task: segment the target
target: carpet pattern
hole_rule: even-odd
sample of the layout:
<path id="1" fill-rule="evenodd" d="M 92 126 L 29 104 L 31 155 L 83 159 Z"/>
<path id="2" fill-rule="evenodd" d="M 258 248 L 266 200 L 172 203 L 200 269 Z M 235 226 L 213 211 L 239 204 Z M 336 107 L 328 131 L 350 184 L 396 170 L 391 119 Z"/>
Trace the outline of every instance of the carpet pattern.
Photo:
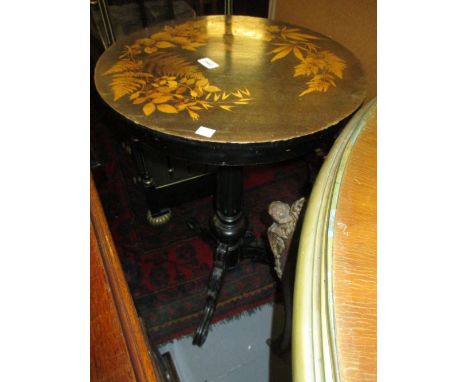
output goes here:
<path id="1" fill-rule="evenodd" d="M 136 175 L 133 163 L 111 131 L 101 122 L 91 128 L 92 153 L 101 164 L 92 171 L 136 308 L 144 323 L 152 346 L 157 346 L 184 335 L 191 335 L 197 327 L 203 311 L 206 297 L 206 287 L 213 260 L 211 247 L 189 229 L 186 223 L 191 217 L 206 225 L 213 212 L 213 197 L 207 197 L 183 204 L 172 209 L 172 218 L 165 226 L 153 227 L 146 222 L 147 207 L 142 189 L 133 183 L 132 178 Z M 266 229 L 272 222 L 267 213 L 268 204 L 275 200 L 291 203 L 300 197 L 308 194 L 308 168 L 305 160 L 296 160 L 268 166 L 247 167 L 244 172 L 245 202 L 244 209 L 256 237 L 266 239 Z M 270 266 L 245 260 L 237 267 L 227 273 L 212 323 L 247 312 L 273 300 L 277 291 L 277 280 Z"/>

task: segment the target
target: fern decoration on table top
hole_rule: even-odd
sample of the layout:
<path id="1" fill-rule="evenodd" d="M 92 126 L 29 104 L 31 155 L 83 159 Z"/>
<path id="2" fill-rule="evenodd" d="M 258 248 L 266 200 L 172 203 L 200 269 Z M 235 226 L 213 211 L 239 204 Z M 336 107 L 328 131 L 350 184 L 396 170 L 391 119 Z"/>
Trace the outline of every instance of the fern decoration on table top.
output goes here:
<path id="1" fill-rule="evenodd" d="M 303 76 L 312 77 L 307 83 L 307 88 L 298 95 L 302 96 L 312 92 L 326 92 L 331 86 L 336 87 L 336 79 L 342 79 L 346 65 L 345 61 L 332 52 L 325 50 L 321 50 L 314 40 L 320 40 L 320 37 L 301 32 L 298 28 L 279 27 L 275 25 L 268 27 L 272 35 L 271 40 L 276 47 L 269 53 L 274 55 L 271 60 L 271 63 L 284 58 L 291 53 L 301 62 L 294 67 L 294 77 Z"/>

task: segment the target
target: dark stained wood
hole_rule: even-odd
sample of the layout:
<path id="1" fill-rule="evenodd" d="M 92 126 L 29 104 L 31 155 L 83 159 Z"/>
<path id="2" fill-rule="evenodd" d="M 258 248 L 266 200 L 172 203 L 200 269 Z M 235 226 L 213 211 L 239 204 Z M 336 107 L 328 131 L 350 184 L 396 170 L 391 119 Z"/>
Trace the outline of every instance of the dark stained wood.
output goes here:
<path id="1" fill-rule="evenodd" d="M 121 115 L 159 135 L 206 143 L 270 144 L 308 136 L 335 124 L 349 115 L 360 105 L 365 96 L 366 83 L 361 65 L 350 51 L 327 37 L 315 32 L 260 18 L 240 16 L 208 16 L 189 21 L 171 23 L 143 30 L 119 40 L 100 57 L 95 72 L 95 80 L 98 91 L 105 101 Z M 207 56 L 220 66 L 209 70 L 196 61 Z M 216 131 L 210 138 L 195 133 L 201 125 Z"/>
<path id="2" fill-rule="evenodd" d="M 134 381 L 157 382 L 156 374 L 149 347 L 142 332 L 136 311 L 123 274 L 121 267 L 94 184 L 91 177 L 91 215 L 90 254 L 91 286 L 90 307 L 91 377 L 91 381 L 121 382 Z"/>

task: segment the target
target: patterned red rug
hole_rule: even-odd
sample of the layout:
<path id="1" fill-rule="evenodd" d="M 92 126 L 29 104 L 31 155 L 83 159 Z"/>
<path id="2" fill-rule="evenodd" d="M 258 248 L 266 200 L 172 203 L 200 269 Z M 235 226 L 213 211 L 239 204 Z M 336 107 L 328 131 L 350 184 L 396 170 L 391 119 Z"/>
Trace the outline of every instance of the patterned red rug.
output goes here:
<path id="1" fill-rule="evenodd" d="M 151 344 L 155 346 L 194 332 L 200 320 L 205 303 L 207 282 L 213 260 L 211 247 L 189 229 L 186 223 L 192 217 L 203 223 L 207 223 L 213 212 L 211 196 L 172 208 L 172 219 L 165 226 L 155 227 L 148 225 L 145 217 L 147 208 L 142 190 L 131 181 L 134 174 L 133 164 L 115 139 L 101 123 L 91 129 L 92 151 L 102 164 L 93 171 L 94 177 L 127 280 L 137 309 L 145 324 Z M 264 235 L 271 221 L 266 211 L 270 202 L 278 200 L 290 203 L 307 193 L 307 163 L 301 159 L 274 165 L 245 168 L 245 209 L 250 223 L 257 237 Z M 273 301 L 277 287 L 277 282 L 269 265 L 244 261 L 236 268 L 227 273 L 212 323 L 253 310 L 263 304 Z"/>

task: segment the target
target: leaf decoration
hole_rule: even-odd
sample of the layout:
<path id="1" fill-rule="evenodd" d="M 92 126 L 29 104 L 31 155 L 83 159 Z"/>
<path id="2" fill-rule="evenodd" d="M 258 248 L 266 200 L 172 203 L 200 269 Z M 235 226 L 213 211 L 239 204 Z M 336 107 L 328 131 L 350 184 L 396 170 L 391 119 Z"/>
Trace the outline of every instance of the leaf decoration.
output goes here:
<path id="1" fill-rule="evenodd" d="M 205 101 L 200 101 L 199 103 L 204 109 L 209 110 L 207 109 L 212 108 L 214 107 L 211 103 L 203 102 Z M 210 94 L 211 96 L 211 93 Z"/>
<path id="2" fill-rule="evenodd" d="M 294 69 L 294 77 L 305 76 L 311 78 L 307 83 L 307 89 L 298 95 L 301 96 L 314 92 L 326 92 L 331 86 L 336 87 L 335 79 L 342 79 L 346 65 L 345 61 L 331 51 L 323 50 L 311 41 L 320 40 L 320 37 L 314 36 L 303 32 L 297 28 L 284 27 L 280 28 L 273 25 L 268 28 L 269 32 L 275 35 L 273 45 L 277 47 L 272 49 L 270 53 L 274 55 L 270 62 L 273 62 L 284 58 L 292 52 L 299 62 Z"/>
<path id="3" fill-rule="evenodd" d="M 135 92 L 140 89 L 146 84 L 146 80 L 139 77 L 131 72 L 130 71 L 128 76 L 114 76 L 113 81 L 112 79 L 111 85 L 114 95 L 114 101 L 116 101 L 125 95 L 129 95 Z"/>
<path id="4" fill-rule="evenodd" d="M 304 41 L 313 40 L 317 40 L 321 38 L 314 36 L 313 36 L 309 34 L 302 33 L 301 34 L 299 29 L 295 28 L 282 27 L 281 31 L 281 35 L 285 40 Z"/>
<path id="5" fill-rule="evenodd" d="M 207 78 L 203 78 L 201 79 L 196 82 L 196 86 L 198 87 L 202 87 L 208 85 L 209 83 L 208 79 Z M 186 83 L 190 85 L 194 82 L 191 82 L 192 80 L 191 80 Z"/>
<path id="6" fill-rule="evenodd" d="M 216 107 L 230 112 L 237 106 L 249 104 L 252 100 L 250 92 L 247 88 L 227 91 L 210 82 L 199 66 L 172 52 L 173 48 L 193 51 L 206 44 L 206 24 L 202 19 L 172 26 L 165 26 L 164 30 L 153 34 L 149 37 L 138 39 L 132 44 L 125 47 L 118 61 L 103 74 L 112 76 L 111 85 L 115 102 L 127 95 L 129 101 L 135 105 L 143 105 L 142 110 L 147 117 L 156 111 L 167 114 L 173 114 L 186 111 L 193 120 L 199 119 L 199 113 Z M 300 96 L 313 92 L 324 92 L 336 84 L 336 79 L 342 79 L 346 63 L 332 52 L 322 50 L 314 43 L 321 38 L 304 32 L 300 29 L 270 25 L 261 38 L 267 41 L 271 40 L 273 45 L 271 63 L 283 59 L 292 53 L 299 62 L 294 69 L 294 77 L 305 76 L 310 78 L 305 89 Z"/>
<path id="7" fill-rule="evenodd" d="M 143 69 L 143 61 L 140 60 L 138 61 L 133 60 L 129 59 L 121 59 L 108 70 L 103 74 L 106 75 L 117 73 L 120 73 L 130 71 L 139 71 Z"/>
<path id="8" fill-rule="evenodd" d="M 146 63 L 146 70 L 151 73 L 155 72 L 164 76 L 173 77 L 181 77 L 192 78 L 194 83 L 196 79 L 203 79 L 204 76 L 200 70 L 199 66 L 195 65 L 184 58 L 175 54 L 168 52 L 158 52 Z"/>
<path id="9" fill-rule="evenodd" d="M 170 42 L 166 41 L 160 41 L 156 43 L 156 47 L 161 49 L 175 47 L 176 45 Z"/>
<path id="10" fill-rule="evenodd" d="M 146 102 L 148 99 L 148 97 L 138 97 L 140 98 L 136 98 L 133 102 L 133 104 L 140 104 Z M 136 94 L 135 92 L 134 94 Z"/>
<path id="11" fill-rule="evenodd" d="M 162 112 L 165 113 L 178 113 L 178 110 L 173 106 L 169 104 L 159 104 L 161 105 L 157 105 L 157 109 Z"/>
<path id="12" fill-rule="evenodd" d="M 344 61 L 333 53 L 328 51 L 323 51 L 322 54 L 323 58 L 327 63 L 327 70 L 332 73 L 334 74 L 341 79 L 342 79 L 344 69 L 346 68 L 346 65 Z"/>
<path id="13" fill-rule="evenodd" d="M 208 92 L 212 93 L 216 92 L 220 92 L 222 90 L 219 87 L 211 85 L 208 85 L 203 88 L 203 89 Z"/>
<path id="14" fill-rule="evenodd" d="M 319 50 L 319 47 L 316 45 L 312 43 L 306 43 L 305 46 L 309 51 L 315 51 Z"/>
<path id="15" fill-rule="evenodd" d="M 207 31 L 205 21 L 199 20 L 171 26 L 165 26 L 163 30 L 145 38 L 137 39 L 133 44 L 125 46 L 117 62 L 103 74 L 112 76 L 110 84 L 115 102 L 126 96 L 133 105 L 142 105 L 142 111 L 148 117 L 156 111 L 166 114 L 173 114 L 185 111 L 192 120 L 198 120 L 200 116 L 199 112 L 205 112 L 214 108 L 231 111 L 236 107 L 249 104 L 252 100 L 250 91 L 246 88 L 227 91 L 210 82 L 199 65 L 195 64 L 176 54 L 171 50 L 178 49 L 193 51 L 206 44 Z M 293 59 L 297 59 L 298 63 L 294 68 L 293 77 L 308 77 L 307 88 L 298 95 L 301 96 L 314 92 L 326 92 L 332 87 L 336 87 L 336 81 L 342 79 L 346 66 L 346 62 L 331 51 L 321 49 L 316 43 L 320 38 L 296 28 L 269 25 L 260 38 L 273 44 L 271 63 L 283 59 L 293 53 Z"/>
<path id="16" fill-rule="evenodd" d="M 111 82 L 111 87 L 114 94 L 114 101 L 115 101 L 126 95 L 130 95 L 138 90 L 147 83 L 148 79 L 153 77 L 151 74 L 143 71 L 143 63 L 140 59 L 139 61 L 130 59 L 121 59 L 103 74 L 107 75 L 112 74 L 113 78 Z"/>
<path id="17" fill-rule="evenodd" d="M 285 57 L 293 50 L 293 46 L 286 46 L 282 48 L 281 49 L 271 60 L 271 62 L 273 62 L 280 59 Z"/>
<path id="18" fill-rule="evenodd" d="M 225 110 L 232 111 L 232 107 L 234 106 L 224 105 L 222 105 L 219 107 Z"/>
<path id="19" fill-rule="evenodd" d="M 300 49 L 301 48 L 295 47 L 294 46 L 293 51 L 294 55 L 301 61 L 305 60 L 304 59 L 304 57 Z"/>
<path id="20" fill-rule="evenodd" d="M 227 92 L 210 82 L 200 70 L 200 67 L 171 52 L 158 51 L 150 55 L 145 64 L 135 56 L 126 56 L 122 58 L 105 73 L 112 76 L 111 86 L 114 93 L 114 99 L 117 100 L 126 95 L 134 105 L 144 104 L 142 110 L 144 115 L 149 116 L 156 111 L 166 114 L 174 114 L 186 111 L 189 117 L 194 120 L 198 120 L 201 116 L 198 112 L 212 109 L 218 106 L 220 109 L 230 111 L 238 105 L 247 105 L 251 101 L 250 92 L 247 88 L 237 89 L 233 92 Z M 149 40 L 141 39 L 141 44 L 149 44 Z M 139 54 L 147 54 L 144 47 Z M 173 48 L 167 45 L 168 49 Z"/>
<path id="21" fill-rule="evenodd" d="M 243 98 L 243 96 L 240 90 L 236 90 L 238 91 L 231 93 L 232 95 L 238 98 Z"/>
<path id="22" fill-rule="evenodd" d="M 308 88 L 299 95 L 301 96 L 315 91 L 320 92 L 325 92 L 330 88 L 328 87 L 332 86 L 336 87 L 333 76 L 329 74 L 316 74 L 311 80 L 307 82 Z"/>
<path id="23" fill-rule="evenodd" d="M 149 54 L 155 53 L 154 52 L 158 51 L 158 48 L 156 47 L 146 47 L 142 50 L 146 53 Z"/>
<path id="24" fill-rule="evenodd" d="M 191 43 L 181 45 L 181 48 L 187 50 L 191 51 L 195 51 L 198 47 L 205 45 L 204 43 L 195 42 L 191 42 Z"/>
<path id="25" fill-rule="evenodd" d="M 192 111 L 193 110 L 187 109 L 189 116 L 194 120 L 198 120 L 199 118 L 199 114 Z"/>
<path id="26" fill-rule="evenodd" d="M 143 106 L 143 111 L 146 116 L 148 116 L 152 114 L 156 109 L 156 106 L 152 103 L 148 103 Z"/>
<path id="27" fill-rule="evenodd" d="M 130 100 L 134 100 L 140 96 L 140 92 L 138 91 L 134 93 L 129 97 Z"/>
<path id="28" fill-rule="evenodd" d="M 315 75 L 321 70 L 319 69 L 323 69 L 326 67 L 326 63 L 315 59 L 311 57 L 308 57 L 304 59 L 302 63 L 298 64 L 295 68 L 294 77 L 301 76 L 310 76 Z"/>
<path id="29" fill-rule="evenodd" d="M 155 104 L 160 104 L 165 103 L 173 99 L 173 96 L 169 95 L 157 94 L 153 97 L 151 94 L 152 100 L 152 102 Z"/>

